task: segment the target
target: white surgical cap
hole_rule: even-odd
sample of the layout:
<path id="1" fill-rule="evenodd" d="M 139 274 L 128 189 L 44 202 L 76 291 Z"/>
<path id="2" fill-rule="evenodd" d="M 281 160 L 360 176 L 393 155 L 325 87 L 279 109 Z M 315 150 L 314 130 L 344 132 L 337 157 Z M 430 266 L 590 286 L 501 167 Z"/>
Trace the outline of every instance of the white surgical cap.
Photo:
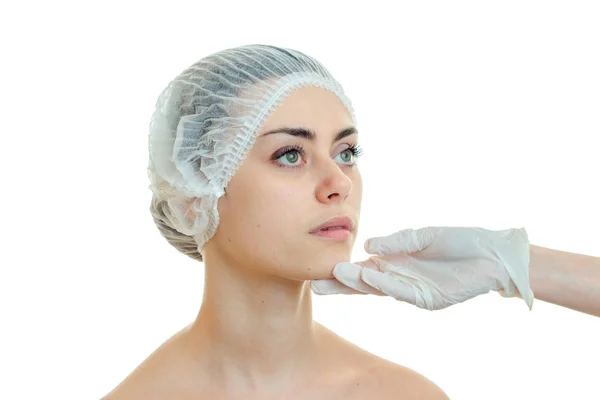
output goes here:
<path id="1" fill-rule="evenodd" d="M 217 201 L 224 193 L 225 188 L 251 149 L 261 126 L 271 113 L 294 89 L 304 86 L 322 87 L 336 94 L 346 107 L 355 125 L 356 121 L 352 105 L 340 85 L 318 61 L 300 52 L 291 49 L 255 44 L 222 50 L 200 60 L 175 77 L 160 94 L 150 123 L 148 175 L 153 196 L 150 209 L 155 222 L 163 236 L 182 253 L 200 261 L 203 246 L 216 232 L 219 220 Z"/>

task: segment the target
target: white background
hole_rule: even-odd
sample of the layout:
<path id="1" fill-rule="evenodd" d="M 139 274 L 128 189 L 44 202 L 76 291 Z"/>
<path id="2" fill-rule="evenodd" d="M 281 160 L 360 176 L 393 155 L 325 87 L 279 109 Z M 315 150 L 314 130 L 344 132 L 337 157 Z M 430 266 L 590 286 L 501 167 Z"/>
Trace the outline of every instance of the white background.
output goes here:
<path id="1" fill-rule="evenodd" d="M 151 195 L 146 174 L 148 123 L 159 92 L 182 70 L 212 52 L 245 44 L 262 43 L 297 49 L 319 59 L 342 84 L 355 106 L 364 154 L 360 160 L 365 186 L 360 230 L 354 254 L 356 261 L 366 258 L 362 245 L 368 237 L 385 235 L 401 229 L 428 226 L 477 226 L 493 229 L 526 227 L 532 244 L 600 256 L 598 195 L 600 112 L 600 9 L 596 1 L 422 1 L 389 6 L 388 2 L 368 1 L 360 8 L 326 1 L 280 2 L 158 2 L 37 2 L 6 6 L 0 9 L 2 138 L 0 145 L 2 184 L 1 292 L 0 399 L 98 399 L 112 389 L 160 344 L 194 319 L 202 298 L 203 266 L 171 248 L 157 230 L 148 211 Z M 445 390 L 452 399 L 600 399 L 600 319 L 536 300 L 531 313 L 523 301 L 492 293 L 435 313 L 379 296 L 313 296 L 315 319 L 366 350 L 422 373 Z"/>

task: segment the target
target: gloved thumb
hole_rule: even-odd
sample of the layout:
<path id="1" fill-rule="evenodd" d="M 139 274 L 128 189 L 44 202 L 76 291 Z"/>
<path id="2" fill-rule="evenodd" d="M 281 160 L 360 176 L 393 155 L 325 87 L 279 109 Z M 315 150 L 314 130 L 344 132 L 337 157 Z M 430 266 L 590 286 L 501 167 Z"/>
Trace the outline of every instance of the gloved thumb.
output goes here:
<path id="1" fill-rule="evenodd" d="M 421 251 L 431 245 L 436 237 L 440 228 L 436 227 L 427 227 L 416 230 L 410 229 L 402 230 L 390 235 L 382 237 L 374 237 L 367 240 L 364 246 L 365 251 L 370 254 L 381 255 L 385 255 L 411 253 Z"/>

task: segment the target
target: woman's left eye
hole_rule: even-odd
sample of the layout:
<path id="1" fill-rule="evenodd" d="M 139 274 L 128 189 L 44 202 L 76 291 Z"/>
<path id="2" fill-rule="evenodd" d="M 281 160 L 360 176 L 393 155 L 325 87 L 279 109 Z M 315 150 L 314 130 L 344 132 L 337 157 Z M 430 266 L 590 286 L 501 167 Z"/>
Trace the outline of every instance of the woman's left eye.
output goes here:
<path id="1" fill-rule="evenodd" d="M 343 156 L 342 159 L 343 162 L 352 162 L 353 158 L 355 154 L 349 149 L 346 149 L 338 154 L 338 156 Z"/>
<path id="2" fill-rule="evenodd" d="M 342 159 L 343 162 L 347 162 L 352 163 L 349 165 L 354 165 L 355 161 L 362 153 L 362 149 L 359 145 L 355 144 L 356 145 L 352 145 L 338 154 L 343 156 Z"/>

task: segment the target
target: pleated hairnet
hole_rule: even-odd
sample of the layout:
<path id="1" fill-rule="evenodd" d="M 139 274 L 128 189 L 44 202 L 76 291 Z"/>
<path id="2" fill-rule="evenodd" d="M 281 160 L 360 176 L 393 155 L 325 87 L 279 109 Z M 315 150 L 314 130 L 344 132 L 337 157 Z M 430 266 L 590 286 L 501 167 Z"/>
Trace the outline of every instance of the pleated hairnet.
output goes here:
<path id="1" fill-rule="evenodd" d="M 225 192 L 225 188 L 253 146 L 256 136 L 265 120 L 294 89 L 304 86 L 315 86 L 327 89 L 337 95 L 346 107 L 356 126 L 356 120 L 352 105 L 340 85 L 318 61 L 298 51 L 266 45 L 255 44 L 222 50 L 203 58 L 176 76 L 160 94 L 150 123 L 148 175 L 153 196 L 150 209 L 155 222 L 163 236 L 181 252 L 202 262 L 202 247 L 215 234 L 219 221 L 216 202 Z"/>

